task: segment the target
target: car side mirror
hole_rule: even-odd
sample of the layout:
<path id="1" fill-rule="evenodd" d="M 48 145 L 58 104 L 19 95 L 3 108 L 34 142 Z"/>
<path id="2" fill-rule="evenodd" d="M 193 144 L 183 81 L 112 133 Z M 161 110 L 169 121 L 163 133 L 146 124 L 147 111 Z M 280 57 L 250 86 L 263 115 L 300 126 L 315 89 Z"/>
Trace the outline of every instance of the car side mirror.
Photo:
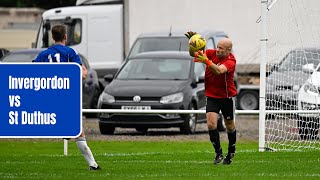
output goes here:
<path id="1" fill-rule="evenodd" d="M 204 76 L 199 76 L 198 81 L 198 83 L 204 83 Z"/>
<path id="2" fill-rule="evenodd" d="M 111 82 L 114 76 L 112 74 L 108 74 L 104 76 L 104 80 L 108 82 Z"/>
<path id="3" fill-rule="evenodd" d="M 314 69 L 314 64 L 312 63 L 310 64 L 303 65 L 302 70 L 304 73 L 310 74 L 314 72 L 315 68 Z"/>

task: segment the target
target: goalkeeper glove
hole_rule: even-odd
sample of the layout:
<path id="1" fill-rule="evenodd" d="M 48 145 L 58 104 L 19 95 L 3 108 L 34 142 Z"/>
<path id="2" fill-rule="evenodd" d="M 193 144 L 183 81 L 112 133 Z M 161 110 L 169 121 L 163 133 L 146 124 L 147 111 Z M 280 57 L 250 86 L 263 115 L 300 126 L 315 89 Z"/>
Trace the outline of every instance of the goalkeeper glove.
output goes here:
<path id="1" fill-rule="evenodd" d="M 189 40 L 193 35 L 197 34 L 197 33 L 192 31 L 188 31 L 188 32 L 184 34 Z"/>
<path id="2" fill-rule="evenodd" d="M 210 61 L 206 55 L 207 54 L 202 51 L 200 49 L 195 55 L 194 62 L 200 62 L 204 63 L 208 66 L 210 66 L 214 63 L 211 61 Z"/>

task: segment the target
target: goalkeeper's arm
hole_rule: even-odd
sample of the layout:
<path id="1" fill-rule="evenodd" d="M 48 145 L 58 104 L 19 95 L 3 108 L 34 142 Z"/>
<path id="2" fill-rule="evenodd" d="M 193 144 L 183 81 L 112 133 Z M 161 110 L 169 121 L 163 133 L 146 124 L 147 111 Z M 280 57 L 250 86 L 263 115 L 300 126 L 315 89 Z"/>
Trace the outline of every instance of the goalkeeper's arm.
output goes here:
<path id="1" fill-rule="evenodd" d="M 212 72 L 216 75 L 218 75 L 223 74 L 228 72 L 227 68 L 226 67 L 224 64 L 217 66 L 219 65 L 213 64 L 209 66 L 208 66 Z"/>
<path id="2" fill-rule="evenodd" d="M 228 72 L 228 71 L 225 65 L 224 64 L 218 65 L 214 64 L 211 60 L 209 60 L 205 52 L 204 52 L 200 50 L 195 54 L 195 58 L 194 62 L 201 62 L 207 65 L 212 72 L 216 75 L 224 74 L 224 73 Z"/>

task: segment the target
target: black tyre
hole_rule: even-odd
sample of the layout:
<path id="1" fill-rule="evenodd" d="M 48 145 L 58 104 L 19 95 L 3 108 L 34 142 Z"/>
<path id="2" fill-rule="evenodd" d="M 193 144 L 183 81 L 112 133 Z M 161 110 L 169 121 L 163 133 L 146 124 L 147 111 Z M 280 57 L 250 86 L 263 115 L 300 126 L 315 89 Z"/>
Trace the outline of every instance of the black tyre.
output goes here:
<path id="1" fill-rule="evenodd" d="M 249 90 L 244 90 L 237 96 L 238 108 L 238 109 L 243 110 L 258 110 L 259 108 L 259 93 L 257 91 Z"/>
<path id="2" fill-rule="evenodd" d="M 300 115 L 298 123 L 299 135 L 302 140 L 314 140 L 319 138 L 319 118 L 309 117 L 301 117 Z"/>
<path id="3" fill-rule="evenodd" d="M 183 115 L 184 119 L 184 123 L 183 124 L 180 128 L 180 131 L 185 134 L 194 134 L 196 132 L 197 118 L 197 114 L 185 114 L 187 115 Z M 195 105 L 191 104 L 189 108 L 191 110 L 196 110 Z"/>
<path id="4" fill-rule="evenodd" d="M 101 134 L 110 135 L 114 133 L 115 129 L 116 128 L 112 126 L 99 123 L 99 127 Z"/>

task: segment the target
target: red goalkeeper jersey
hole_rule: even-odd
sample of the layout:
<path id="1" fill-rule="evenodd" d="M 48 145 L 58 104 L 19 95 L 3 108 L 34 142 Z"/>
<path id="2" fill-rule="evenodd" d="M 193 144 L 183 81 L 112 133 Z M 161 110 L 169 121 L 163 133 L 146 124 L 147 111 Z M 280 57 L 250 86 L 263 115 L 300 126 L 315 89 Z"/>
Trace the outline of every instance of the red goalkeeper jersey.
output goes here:
<path id="1" fill-rule="evenodd" d="M 206 49 L 206 54 L 209 60 L 211 60 L 214 64 L 218 65 L 218 66 L 223 64 L 227 69 L 226 73 L 220 75 L 216 75 L 211 71 L 209 67 L 206 67 L 205 78 L 205 87 L 206 95 L 207 97 L 218 98 L 227 98 L 236 96 L 237 92 L 236 85 L 235 87 L 234 80 L 234 74 L 235 70 L 236 60 L 233 54 L 231 54 L 223 59 L 219 59 L 216 55 L 216 50 L 214 49 L 208 49 L 207 51 Z"/>

